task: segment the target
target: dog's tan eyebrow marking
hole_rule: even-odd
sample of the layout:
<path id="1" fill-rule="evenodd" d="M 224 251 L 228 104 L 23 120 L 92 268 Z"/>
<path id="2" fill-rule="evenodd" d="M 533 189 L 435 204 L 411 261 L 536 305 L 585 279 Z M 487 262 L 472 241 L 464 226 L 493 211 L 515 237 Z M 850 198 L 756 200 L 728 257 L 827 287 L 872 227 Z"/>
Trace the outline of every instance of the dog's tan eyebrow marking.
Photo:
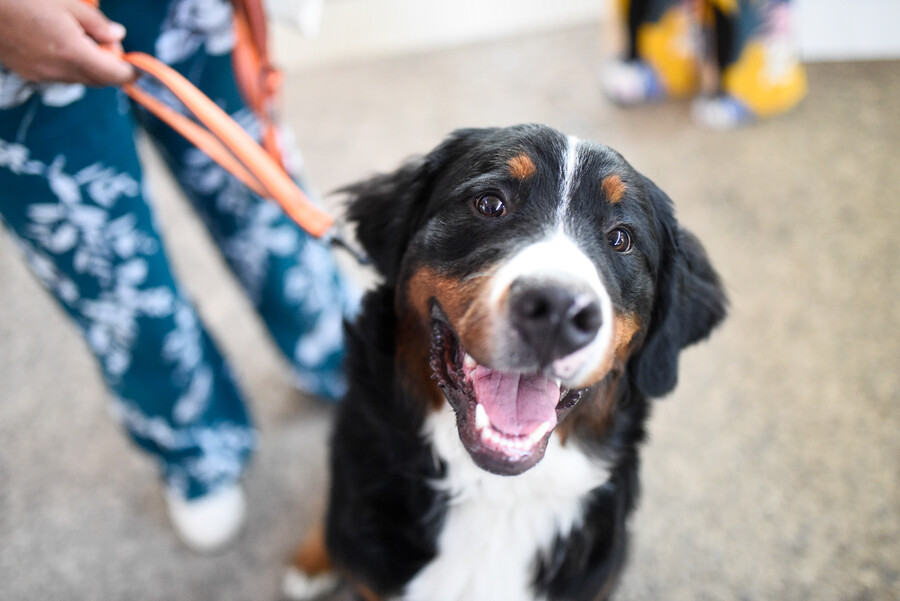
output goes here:
<path id="1" fill-rule="evenodd" d="M 507 161 L 510 175 L 520 180 L 524 180 L 530 178 L 536 171 L 536 167 L 532 159 L 526 153 L 520 153 Z"/>
<path id="2" fill-rule="evenodd" d="M 602 180 L 601 184 L 601 188 L 608 201 L 614 204 L 621 201 L 626 191 L 626 186 L 618 175 L 609 175 Z"/>

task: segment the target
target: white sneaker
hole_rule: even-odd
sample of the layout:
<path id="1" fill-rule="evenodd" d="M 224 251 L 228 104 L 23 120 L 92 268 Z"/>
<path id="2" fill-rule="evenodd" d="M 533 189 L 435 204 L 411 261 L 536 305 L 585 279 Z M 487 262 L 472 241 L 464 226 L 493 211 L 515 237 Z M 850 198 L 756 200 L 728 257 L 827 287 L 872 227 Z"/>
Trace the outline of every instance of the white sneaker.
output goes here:
<path id="1" fill-rule="evenodd" d="M 195 499 L 186 500 L 178 493 L 170 489 L 166 491 L 165 499 L 167 503 L 170 520 L 176 533 L 182 542 L 197 552 L 210 553 L 222 550 L 238 536 L 245 521 L 246 505 L 244 494 L 240 485 L 236 483 L 218 489 L 211 493 Z"/>
<path id="2" fill-rule="evenodd" d="M 609 100 L 620 106 L 632 106 L 640 104 L 659 101 L 665 99 L 665 93 L 652 68 L 641 60 L 613 60 L 606 64 L 601 71 L 601 88 Z"/>
<path id="3" fill-rule="evenodd" d="M 720 94 L 709 97 L 699 97 L 694 100 L 691 106 L 692 115 L 695 121 L 709 128 L 719 130 L 729 130 L 753 123 L 755 119 L 753 113 L 743 104 L 733 97 L 726 94 Z"/>

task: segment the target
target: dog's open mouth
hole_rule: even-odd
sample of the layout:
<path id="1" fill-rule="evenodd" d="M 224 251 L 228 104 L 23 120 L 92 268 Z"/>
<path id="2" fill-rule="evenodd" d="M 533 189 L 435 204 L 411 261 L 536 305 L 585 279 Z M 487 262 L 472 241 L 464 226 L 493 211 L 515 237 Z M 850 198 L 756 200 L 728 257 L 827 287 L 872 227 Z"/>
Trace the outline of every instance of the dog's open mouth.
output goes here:
<path id="1" fill-rule="evenodd" d="M 483 469 L 497 474 L 516 475 L 532 467 L 543 457 L 552 431 L 568 411 L 572 409 L 581 397 L 583 390 L 570 390 L 562 386 L 558 380 L 541 373 L 519 373 L 502 371 L 477 363 L 461 345 L 458 337 L 439 308 L 433 309 L 431 360 L 433 375 L 456 413 L 460 439 L 475 462 Z"/>

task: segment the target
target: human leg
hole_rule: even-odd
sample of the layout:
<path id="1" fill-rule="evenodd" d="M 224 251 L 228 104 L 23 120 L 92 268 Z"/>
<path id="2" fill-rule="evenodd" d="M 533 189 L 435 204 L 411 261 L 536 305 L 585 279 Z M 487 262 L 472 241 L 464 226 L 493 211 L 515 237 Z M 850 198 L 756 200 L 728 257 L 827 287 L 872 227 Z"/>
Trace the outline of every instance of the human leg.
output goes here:
<path id="1" fill-rule="evenodd" d="M 684 97 L 695 93 L 699 86 L 698 43 L 695 0 L 620 0 L 616 3 L 620 19 L 625 27 L 626 47 L 621 57 L 608 63 L 604 69 L 602 80 L 603 88 L 608 98 L 620 105 L 630 105 L 670 98 Z"/>
<path id="2" fill-rule="evenodd" d="M 342 318 L 356 309 L 356 295 L 337 269 L 329 247 L 307 235 L 275 205 L 257 196 L 171 129 L 138 108 L 139 118 L 162 152 L 164 158 L 212 234 L 230 266 L 263 319 L 276 344 L 291 363 L 300 388 L 327 398 L 338 398 L 344 390 Z M 253 135 L 259 138 L 259 125 L 240 97 L 231 68 L 230 5 L 226 0 L 214 0 L 203 3 L 206 13 L 195 11 L 197 0 L 172 0 L 155 25 L 145 20 L 136 24 L 123 3 L 109 2 L 110 16 L 122 21 L 132 31 L 139 28 L 140 34 L 126 38 L 126 48 L 155 54 L 186 76 Z M 286 152 L 294 177 L 306 190 L 294 149 L 287 147 Z"/>
<path id="3" fill-rule="evenodd" d="M 718 88 L 713 96 L 697 99 L 693 108 L 695 119 L 714 128 L 730 128 L 759 119 L 771 117 L 794 108 L 806 94 L 807 88 L 805 73 L 793 47 L 790 2 L 786 0 L 709 0 L 715 40 L 714 48 L 719 77 Z"/>
<path id="4" fill-rule="evenodd" d="M 81 331 L 114 398 L 113 408 L 136 443 L 158 461 L 168 488 L 187 498 L 198 498 L 236 483 L 253 448 L 256 438 L 241 396 L 224 361 L 171 272 L 151 210 L 144 197 L 140 168 L 134 148 L 130 110 L 119 91 L 82 89 L 68 96 L 69 102 L 49 104 L 40 92 L 15 105 L 0 110 L 0 216 L 36 273 Z"/>

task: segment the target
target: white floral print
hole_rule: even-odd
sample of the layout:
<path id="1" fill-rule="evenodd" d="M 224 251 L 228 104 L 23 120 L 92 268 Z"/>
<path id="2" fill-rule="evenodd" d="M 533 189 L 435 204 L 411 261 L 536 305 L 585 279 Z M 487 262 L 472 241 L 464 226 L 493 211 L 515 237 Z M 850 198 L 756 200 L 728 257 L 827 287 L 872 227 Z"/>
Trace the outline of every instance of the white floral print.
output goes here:
<path id="1" fill-rule="evenodd" d="M 184 154 L 182 162 L 184 166 L 179 178 L 193 193 L 215 197 L 215 208 L 219 211 L 240 218 L 251 212 L 260 201 L 243 184 L 201 150 L 190 147 Z M 260 138 L 260 124 L 255 114 L 248 109 L 240 109 L 229 116 L 252 138 L 256 140 Z"/>
<path id="2" fill-rule="evenodd" d="M 173 314 L 174 295 L 170 288 L 162 286 L 147 289 L 141 288 L 147 278 L 147 262 L 143 259 L 133 259 L 115 267 L 114 288 L 102 292 L 97 299 L 84 298 L 81 311 L 89 321 L 86 333 L 87 341 L 111 378 L 120 378 L 130 366 L 133 349 L 139 332 L 138 319 L 143 317 L 160 318 Z"/>
<path id="3" fill-rule="evenodd" d="M 206 362 L 196 368 L 193 373 L 186 389 L 176 400 L 172 413 L 173 421 L 180 425 L 192 423 L 205 413 L 210 404 L 213 391 L 214 374 L 212 369 Z"/>
<path id="4" fill-rule="evenodd" d="M 202 47 L 208 55 L 225 55 L 234 47 L 234 36 L 232 24 L 233 9 L 227 0 L 175 0 L 170 3 L 168 15 L 164 21 L 155 45 L 156 57 L 169 64 L 177 63 L 193 55 Z"/>
<path id="5" fill-rule="evenodd" d="M 131 258 L 139 254 L 149 255 L 157 252 L 158 246 L 154 239 L 136 229 L 137 217 L 130 213 L 111 219 L 108 210 L 120 196 L 137 196 L 140 187 L 130 176 L 95 164 L 83 169 L 74 176 L 64 173 L 65 158 L 59 156 L 44 170 L 49 187 L 59 202 L 49 203 L 34 203 L 27 208 L 31 223 L 28 229 L 28 236 L 49 252 L 58 255 L 73 251 L 75 270 L 96 277 L 102 287 L 111 285 L 113 264 L 119 260 Z M 82 191 L 82 184 L 87 184 L 86 194 L 93 203 L 87 202 Z"/>
<path id="6" fill-rule="evenodd" d="M 45 165 L 39 161 L 30 159 L 30 150 L 26 147 L 20 144 L 12 142 L 8 142 L 0 139 L 0 168 L 6 168 L 16 175 L 40 175 L 44 173 L 45 169 Z"/>
<path id="7" fill-rule="evenodd" d="M 145 441 L 166 453 L 174 453 L 196 450 L 198 455 L 178 463 L 170 463 L 166 465 L 168 485 L 186 496 L 192 482 L 199 485 L 205 490 L 211 490 L 223 484 L 235 481 L 240 475 L 247 457 L 255 445 L 256 433 L 251 427 L 226 423 L 173 428 L 163 416 L 148 416 L 141 411 L 136 403 L 128 399 L 116 398 L 110 409 L 114 417 L 120 421 L 139 442 Z"/>
<path id="8" fill-rule="evenodd" d="M 176 401 L 172 413 L 173 421 L 178 424 L 188 424 L 195 420 L 207 410 L 212 399 L 214 375 L 212 368 L 204 359 L 203 334 L 193 307 L 185 301 L 179 301 L 174 314 L 175 328 L 166 335 L 163 341 L 162 355 L 164 359 L 174 366 L 172 381 L 183 391 Z"/>
<path id="9" fill-rule="evenodd" d="M 38 249 L 31 242 L 19 237 L 13 230 L 8 230 L 13 241 L 25 256 L 33 272 L 41 283 L 52 293 L 68 308 L 74 308 L 80 300 L 80 294 L 77 286 L 73 281 L 60 271 L 52 259 Z"/>
<path id="10" fill-rule="evenodd" d="M 258 203 L 253 210 L 253 215 L 237 232 L 222 243 L 222 251 L 230 261 L 251 300 L 255 303 L 259 303 L 262 297 L 262 291 L 269 268 L 269 261 L 272 256 L 287 257 L 297 252 L 299 236 L 295 228 L 281 220 L 282 213 L 274 204 Z"/>
<path id="11" fill-rule="evenodd" d="M 39 96 L 44 105 L 55 107 L 65 106 L 82 98 L 85 93 L 85 86 L 81 84 L 55 83 L 37 83 L 24 80 L 17 74 L 0 64 L 0 109 L 7 109 L 21 105 L 35 94 Z"/>
<path id="12" fill-rule="evenodd" d="M 175 328 L 166 335 L 163 342 L 162 356 L 174 365 L 176 376 L 186 381 L 189 374 L 194 371 L 203 359 L 202 332 L 196 314 L 191 305 L 184 301 L 179 301 L 174 312 L 174 318 Z"/>

